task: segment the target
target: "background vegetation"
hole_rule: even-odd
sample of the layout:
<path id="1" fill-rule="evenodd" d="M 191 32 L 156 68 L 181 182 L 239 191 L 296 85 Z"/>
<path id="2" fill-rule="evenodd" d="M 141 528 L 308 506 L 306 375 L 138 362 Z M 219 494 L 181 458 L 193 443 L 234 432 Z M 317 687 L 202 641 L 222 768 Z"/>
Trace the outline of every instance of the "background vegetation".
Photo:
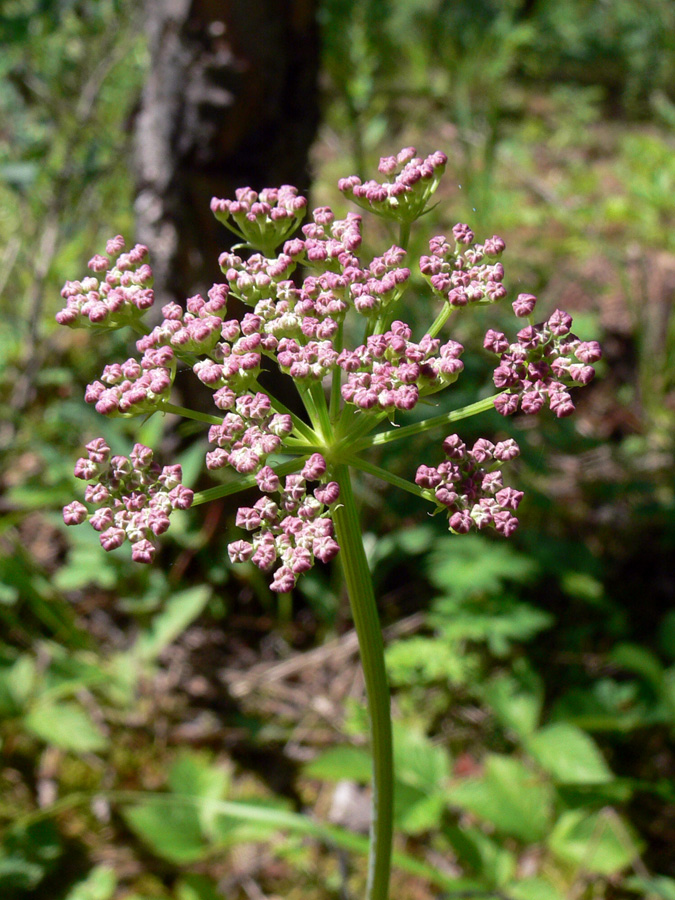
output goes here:
<path id="1" fill-rule="evenodd" d="M 417 228 L 413 253 L 458 220 L 506 239 L 507 285 L 539 294 L 545 312 L 560 304 L 573 312 L 580 337 L 602 339 L 605 366 L 571 420 L 484 417 L 467 423 L 466 437 L 515 435 L 524 451 L 515 482 L 526 490 L 519 533 L 509 543 L 449 535 L 409 499 L 362 481 L 370 555 L 380 594 L 397 722 L 397 862 L 394 897 L 479 896 L 531 900 L 675 896 L 675 625 L 674 596 L 675 290 L 675 9 L 667 0 L 454 2 L 440 0 L 322 0 L 319 11 L 322 34 L 323 123 L 313 150 L 312 202 L 346 208 L 334 185 L 338 175 L 372 172 L 379 156 L 413 143 L 423 152 L 442 148 L 451 158 L 437 208 Z M 74 496 L 73 464 L 86 438 L 100 434 L 123 453 L 139 425 L 104 421 L 82 403 L 83 386 L 126 349 L 122 335 L 105 347 L 84 334 L 56 329 L 60 287 L 112 233 L 134 234 L 133 188 L 129 163 L 133 114 L 149 60 L 135 5 L 124 0 L 6 0 L 0 13 L 0 480 L 0 896 L 9 900 L 197 900 L 359 896 L 364 878 L 362 799 L 368 770 L 364 746 L 363 693 L 346 604 L 336 572 L 314 570 L 294 596 L 275 598 L 253 572 L 230 571 L 224 550 L 233 510 L 215 503 L 172 527 L 160 563 L 148 571 L 99 549 L 95 533 L 63 527 L 59 508 Z M 181 454 L 188 481 L 199 484 L 204 441 L 155 418 L 141 427 L 140 440 Z M 451 401 L 458 407 L 489 388 L 490 363 L 475 354 Z M 408 474 L 433 450 L 416 443 L 383 452 L 380 464 Z M 463 323 L 457 339 L 475 344 L 488 320 Z M 368 247 L 388 237 L 373 227 Z"/>

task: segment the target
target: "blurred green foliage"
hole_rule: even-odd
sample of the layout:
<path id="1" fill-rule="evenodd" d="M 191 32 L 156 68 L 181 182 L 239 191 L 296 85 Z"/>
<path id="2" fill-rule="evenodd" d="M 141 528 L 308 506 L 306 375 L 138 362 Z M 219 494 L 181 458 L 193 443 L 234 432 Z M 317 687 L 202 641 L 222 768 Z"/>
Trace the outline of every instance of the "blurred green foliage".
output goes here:
<path id="1" fill-rule="evenodd" d="M 389 645 L 388 663 L 396 704 L 398 866 L 395 891 L 402 898 L 471 891 L 518 900 L 570 898 L 675 898 L 673 767 L 675 763 L 675 621 L 672 609 L 675 508 L 672 478 L 675 426 L 674 6 L 666 0 L 455 2 L 447 0 L 321 0 L 325 124 L 315 151 L 315 200 L 341 206 L 333 187 L 336 175 L 371 172 L 376 157 L 407 144 L 449 150 L 450 165 L 439 204 L 413 238 L 412 253 L 425 252 L 424 237 L 465 219 L 481 234 L 503 233 L 510 289 L 541 292 L 543 306 L 570 305 L 582 338 L 604 329 L 606 369 L 574 420 L 531 424 L 492 416 L 465 423 L 463 436 L 515 436 L 524 449 L 516 479 L 526 490 L 521 533 L 508 544 L 453 537 L 410 500 L 362 480 L 370 556 L 387 624 L 422 610 L 421 626 Z M 347 628 L 338 574 L 316 569 L 295 596 L 274 604 L 262 583 L 228 571 L 219 509 L 173 527 L 160 565 L 147 572 L 99 549 L 95 534 L 64 528 L 58 510 L 73 494 L 72 466 L 86 437 L 101 433 L 121 453 L 133 438 L 161 445 L 165 426 L 157 417 L 141 425 L 101 420 L 81 400 L 83 386 L 100 372 L 101 362 L 128 354 L 121 337 L 105 346 L 54 326 L 60 287 L 112 233 L 133 233 L 133 187 L 129 163 L 133 111 L 148 63 L 138 6 L 125 0 L 5 0 L 0 11 L 0 505 L 0 825 L 0 896 L 9 900 L 206 900 L 247 896 L 258 879 L 269 893 L 322 898 L 361 889 L 365 876 L 362 839 L 345 828 L 326 832 L 326 784 L 368 782 L 362 710 L 357 703 L 346 713 L 350 744 L 318 737 L 288 716 L 270 728 L 264 707 L 237 705 L 217 677 L 226 643 L 249 662 L 312 647 Z M 488 362 L 466 356 L 467 371 L 450 401 L 459 407 L 490 387 Z M 409 476 L 428 449 L 424 444 L 382 448 L 380 464 Z M 306 837 L 358 852 L 347 872 Z M 194 443 L 181 457 L 190 484 L 198 483 L 203 447 Z M 487 322 L 458 322 L 456 338 L 477 341 Z M 274 854 L 252 869 L 245 854 L 261 842 Z M 285 750 L 298 739 L 306 761 L 289 763 Z M 290 782 L 278 787 L 269 773 L 290 767 Z M 238 753 L 225 752 L 222 734 L 234 735 Z M 314 819 L 291 810 L 317 808 Z"/>

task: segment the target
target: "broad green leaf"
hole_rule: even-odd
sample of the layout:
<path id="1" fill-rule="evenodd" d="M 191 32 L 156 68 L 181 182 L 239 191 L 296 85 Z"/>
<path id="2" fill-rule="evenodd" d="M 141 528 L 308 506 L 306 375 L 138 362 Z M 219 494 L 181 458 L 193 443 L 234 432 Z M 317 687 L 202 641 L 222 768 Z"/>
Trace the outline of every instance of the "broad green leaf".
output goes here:
<path id="1" fill-rule="evenodd" d="M 444 791 L 446 782 L 450 775 L 450 760 L 447 751 L 441 746 L 434 744 L 421 730 L 399 722 L 394 722 L 394 761 L 396 777 L 400 781 L 429 793 L 440 793 Z"/>
<path id="2" fill-rule="evenodd" d="M 108 745 L 108 740 L 99 730 L 84 709 L 74 702 L 56 702 L 42 701 L 35 704 L 29 711 L 24 720 L 24 725 L 27 730 L 46 742 L 62 749 L 77 752 L 93 752 L 104 750 Z"/>
<path id="3" fill-rule="evenodd" d="M 523 687 L 515 678 L 505 675 L 496 678 L 487 684 L 483 691 L 483 698 L 490 705 L 503 726 L 515 732 L 522 740 L 534 733 L 540 718 L 543 701 L 543 691 L 541 685 L 535 681 L 529 689 Z"/>
<path id="4" fill-rule="evenodd" d="M 442 792 L 427 793 L 411 786 L 403 781 L 395 780 L 395 814 L 395 824 L 398 829 L 407 834 L 413 835 L 428 831 L 436 831 L 440 825 L 445 807 L 445 798 Z"/>
<path id="5" fill-rule="evenodd" d="M 214 837 L 216 813 L 213 806 L 209 801 L 223 800 L 229 786 L 229 773 L 224 767 L 213 765 L 205 755 L 188 751 L 182 754 L 171 766 L 168 777 L 169 786 L 173 793 L 203 801 L 195 807 L 202 831 L 206 837 Z"/>
<path id="6" fill-rule="evenodd" d="M 110 900 L 115 892 L 117 884 L 117 878 L 114 870 L 104 865 L 100 865 L 91 870 L 85 879 L 77 884 L 66 896 L 66 900 Z"/>
<path id="7" fill-rule="evenodd" d="M 476 874 L 483 878 L 490 887 L 498 888 L 502 887 L 514 876 L 516 868 L 516 860 L 515 855 L 477 828 L 452 825 L 445 825 L 443 829 L 443 834 L 449 841 L 463 865 L 467 866 Z"/>
<path id="8" fill-rule="evenodd" d="M 643 698 L 639 683 L 635 680 L 622 682 L 609 678 L 599 678 L 586 689 L 570 689 L 554 706 L 552 715 L 555 719 L 568 721 L 587 731 L 610 731 L 627 732 L 644 725 L 648 720 L 653 711 Z"/>
<path id="9" fill-rule="evenodd" d="M 594 740 L 579 728 L 568 723 L 556 723 L 539 730 L 526 744 L 528 751 L 545 771 L 549 773 L 555 781 L 564 784 L 601 784 L 612 780 L 613 776 Z"/>
<path id="10" fill-rule="evenodd" d="M 364 749 L 347 745 L 339 745 L 331 748 L 317 756 L 314 760 L 304 767 L 304 773 L 311 778 L 315 778 L 330 781 L 350 780 L 362 784 L 368 783 L 372 775 L 372 763 L 369 753 Z"/>
<path id="11" fill-rule="evenodd" d="M 612 809 L 589 814 L 582 810 L 573 810 L 563 813 L 553 829 L 548 841 L 551 851 L 562 860 L 576 865 L 580 871 L 610 876 L 631 865 L 640 851 L 635 838 L 624 823 Z"/>
<path id="12" fill-rule="evenodd" d="M 229 785 L 229 774 L 225 768 L 212 764 L 206 755 L 190 751 L 184 751 L 172 765 L 169 771 L 168 782 L 171 790 L 175 793 L 209 799 L 223 799 Z"/>
<path id="13" fill-rule="evenodd" d="M 663 667 L 657 657 L 644 647 L 629 643 L 622 643 L 613 647 L 609 655 L 610 661 L 622 668 L 626 669 L 643 678 L 657 695 L 661 692 L 663 680 Z"/>
<path id="14" fill-rule="evenodd" d="M 548 833 L 552 807 L 552 788 L 519 760 L 511 757 L 496 755 L 487 756 L 485 776 L 469 779 L 454 784 L 447 793 L 448 801 L 453 805 L 471 812 L 485 821 L 492 823 L 498 831 L 529 843 L 541 841 Z"/>
<path id="15" fill-rule="evenodd" d="M 198 861 L 206 855 L 208 848 L 202 837 L 199 814 L 195 804 L 184 802 L 169 795 L 161 795 L 135 807 L 124 811 L 124 816 L 130 827 L 150 848 L 156 855 L 177 864 L 186 864 Z"/>
<path id="16" fill-rule="evenodd" d="M 147 631 L 139 637 L 134 649 L 135 653 L 141 658 L 147 661 L 155 660 L 164 649 L 172 643 L 201 613 L 210 599 L 211 591 L 207 586 L 197 586 L 172 595 L 167 601 L 161 612 L 156 615 Z"/>

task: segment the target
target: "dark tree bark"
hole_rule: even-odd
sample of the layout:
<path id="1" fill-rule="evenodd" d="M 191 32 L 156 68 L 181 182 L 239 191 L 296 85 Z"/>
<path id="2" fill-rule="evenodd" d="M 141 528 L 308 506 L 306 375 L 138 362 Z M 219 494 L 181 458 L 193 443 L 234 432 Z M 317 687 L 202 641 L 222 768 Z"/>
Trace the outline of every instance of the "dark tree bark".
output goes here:
<path id="1" fill-rule="evenodd" d="M 289 183 L 308 189 L 308 152 L 318 124 L 318 86 L 319 39 L 315 0 L 144 0 L 152 63 L 136 121 L 135 154 L 138 188 L 136 207 L 139 239 L 151 247 L 158 306 L 171 299 L 180 301 L 222 279 L 217 263 L 218 254 L 228 245 L 228 233 L 213 217 L 208 206 L 212 196 L 231 197 L 237 187 L 248 185 L 255 189 Z"/>

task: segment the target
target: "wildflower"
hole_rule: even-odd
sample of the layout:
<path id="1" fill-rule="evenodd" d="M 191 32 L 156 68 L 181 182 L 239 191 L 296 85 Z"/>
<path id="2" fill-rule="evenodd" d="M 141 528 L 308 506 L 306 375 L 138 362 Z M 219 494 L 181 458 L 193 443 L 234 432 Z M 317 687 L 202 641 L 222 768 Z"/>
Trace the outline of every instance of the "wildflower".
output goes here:
<path id="1" fill-rule="evenodd" d="M 447 511 L 450 530 L 457 533 L 466 533 L 471 530 L 480 530 L 489 526 L 508 538 L 518 526 L 518 520 L 513 514 L 522 500 L 523 493 L 503 485 L 501 472 L 498 467 L 519 455 L 519 449 L 514 440 L 509 440 L 493 444 L 485 439 L 479 439 L 469 451 L 456 433 L 447 437 L 442 445 L 447 459 L 437 467 L 420 466 L 417 471 L 415 482 L 431 495 L 439 507 Z"/>
<path id="2" fill-rule="evenodd" d="M 340 190 L 362 208 L 400 224 L 400 241 L 368 261 L 361 260 L 363 216 L 352 211 L 339 219 L 328 206 L 316 208 L 304 221 L 308 203 L 294 187 L 237 190 L 234 200 L 212 199 L 214 215 L 243 242 L 218 257 L 224 280 L 181 304 L 167 303 L 153 329 L 144 329 L 139 319 L 154 299 L 146 248 L 139 244 L 126 253 L 119 234 L 88 262 L 91 275 L 62 289 L 66 304 L 56 320 L 72 327 L 133 325 L 142 334 L 135 343 L 138 357 L 105 365 L 99 378 L 87 386 L 84 399 L 105 416 L 138 416 L 171 409 L 202 421 L 205 415 L 170 405 L 170 395 L 177 370 L 189 370 L 213 392 L 215 414 L 209 417 L 207 468 L 215 473 L 230 467 L 245 486 L 258 485 L 261 498 L 236 513 L 236 523 L 248 536 L 229 545 L 232 562 L 250 562 L 272 575 L 272 590 L 287 591 L 316 561 L 329 562 L 339 550 L 331 521 L 341 499 L 335 473 L 343 456 L 356 465 L 351 446 L 367 447 L 368 433 L 384 420 L 410 411 L 456 381 L 464 369 L 462 344 L 439 334 L 453 310 L 490 304 L 505 297 L 502 238 L 496 234 L 478 243 L 469 224 L 455 223 L 450 236 L 434 235 L 418 266 L 433 295 L 445 304 L 427 333 L 415 339 L 400 304 L 412 280 L 406 245 L 410 223 L 424 212 L 448 161 L 441 151 L 422 159 L 411 146 L 380 161 L 381 182 L 350 177 L 339 181 Z M 89 521 L 107 551 L 131 542 L 133 559 L 148 563 L 156 552 L 157 538 L 169 528 L 171 513 L 191 507 L 195 495 L 183 485 L 179 466 L 157 466 L 151 450 L 137 443 L 129 457 L 113 456 L 103 438 L 94 440 L 75 467 L 75 476 L 88 482 L 82 503 L 74 501 L 63 509 L 67 525 Z M 502 415 L 537 412 L 546 405 L 560 418 L 574 411 L 569 388 L 590 383 L 601 352 L 597 342 L 581 342 L 571 333 L 572 317 L 557 309 L 543 325 L 524 324 L 513 343 L 493 328 L 486 332 L 483 347 L 497 356 L 494 405 Z M 418 466 L 416 486 L 448 515 L 451 530 L 460 533 L 489 526 L 506 536 L 512 533 L 522 493 L 503 485 L 500 467 L 519 453 L 515 442 L 478 440 L 469 451 L 456 434 L 443 441 L 446 460 L 436 467 Z M 307 409 L 305 420 L 288 412 L 265 386 L 264 358 L 295 383 Z M 521 292 L 511 304 L 516 317 L 531 319 L 537 297 Z M 361 317 L 363 338 L 358 346 L 347 345 L 349 315 Z M 247 308 L 240 320 L 226 316 L 232 296 Z M 294 471 L 279 469 L 281 453 L 293 460 Z"/>
<path id="3" fill-rule="evenodd" d="M 79 281 L 67 281 L 60 294 L 66 301 L 66 306 L 56 314 L 57 323 L 75 328 L 98 327 L 119 328 L 138 321 L 144 312 L 152 306 L 154 299 L 152 270 L 146 261 L 148 250 L 144 245 L 137 244 L 127 253 L 121 253 L 125 240 L 119 235 L 107 242 L 105 256 L 97 254 L 89 261 L 88 266 L 92 273 Z"/>
<path id="4" fill-rule="evenodd" d="M 495 399 L 495 407 L 502 415 L 511 415 L 520 408 L 526 415 L 536 413 L 547 403 L 558 418 L 570 415 L 575 408 L 568 388 L 589 384 L 596 372 L 590 363 L 598 361 L 602 354 L 598 342 L 581 342 L 571 331 L 572 317 L 560 310 L 555 310 L 544 324 L 525 327 L 518 332 L 516 341 L 510 344 L 502 333 L 491 330 L 486 333 L 483 347 L 499 356 L 499 362 L 493 377 L 496 387 L 506 391 Z M 520 309 L 533 309 L 536 299 L 531 295 L 519 295 Z"/>
<path id="5" fill-rule="evenodd" d="M 88 457 L 77 460 L 75 468 L 76 477 L 89 481 L 84 499 L 97 507 L 91 515 L 85 505 L 76 501 L 66 506 L 63 512 L 64 520 L 67 525 L 81 524 L 86 521 L 99 533 L 102 547 L 107 551 L 118 548 L 128 539 L 132 546 L 132 557 L 135 561 L 148 563 L 153 560 L 157 547 L 156 538 L 168 529 L 172 512 L 176 509 L 184 510 L 192 506 L 193 492 L 182 484 L 182 471 L 179 465 L 161 467 L 155 462 L 152 450 L 140 444 L 135 445 L 129 457 L 111 457 L 110 448 L 101 437 L 87 444 Z"/>
<path id="6" fill-rule="evenodd" d="M 279 562 L 270 586 L 273 591 L 284 592 L 292 589 L 298 576 L 312 567 L 316 559 L 327 563 L 337 554 L 339 547 L 333 536 L 333 525 L 328 513 L 339 497 L 339 485 L 335 482 L 321 483 L 311 494 L 307 489 L 307 482 L 322 479 L 327 469 L 326 460 L 316 452 L 309 457 L 300 474 L 287 476 L 282 489 L 279 478 L 269 466 L 261 469 L 256 478 L 259 488 L 266 494 L 279 494 L 278 504 L 265 495 L 256 501 L 253 507 L 243 507 L 238 510 L 236 524 L 250 532 L 255 532 L 250 542 L 239 540 L 229 544 L 228 552 L 232 562 L 242 562 L 250 560 L 263 571 L 270 571 Z"/>
<path id="7" fill-rule="evenodd" d="M 381 216 L 409 224 L 421 215 L 438 184 L 447 164 L 447 156 L 438 150 L 424 159 L 416 156 L 415 147 L 408 147 L 400 151 L 396 156 L 381 158 L 378 168 L 381 174 L 387 176 L 387 180 L 381 183 L 372 180 L 362 183 L 358 175 L 340 179 L 338 183 L 338 189 L 360 206 Z"/>

